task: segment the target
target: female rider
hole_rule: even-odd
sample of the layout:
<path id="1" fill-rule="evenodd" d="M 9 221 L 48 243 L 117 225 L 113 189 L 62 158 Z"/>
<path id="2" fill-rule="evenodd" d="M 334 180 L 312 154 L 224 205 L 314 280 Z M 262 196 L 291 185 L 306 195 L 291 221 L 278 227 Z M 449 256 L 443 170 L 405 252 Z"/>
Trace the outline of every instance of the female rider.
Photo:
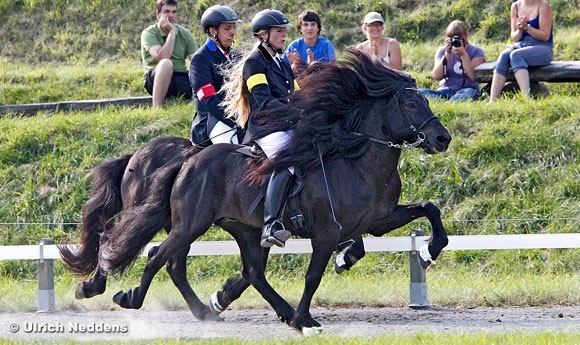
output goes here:
<path id="1" fill-rule="evenodd" d="M 241 72 L 236 74 L 226 86 L 225 104 L 227 113 L 236 117 L 238 125 L 246 130 L 244 143 L 257 143 L 268 158 L 273 158 L 292 136 L 292 130 L 302 110 L 296 109 L 292 118 L 279 119 L 274 112 L 263 111 L 274 108 L 289 107 L 289 96 L 299 88 L 290 65 L 278 56 L 283 53 L 286 40 L 286 29 L 291 26 L 287 17 L 280 11 L 269 9 L 258 12 L 252 19 L 251 30 L 258 41 L 255 47 L 240 64 Z M 286 196 L 294 171 L 293 167 L 273 172 L 268 185 L 264 203 L 264 224 L 261 242 L 262 247 L 278 246 L 283 248 L 286 240 L 291 236 L 291 232 L 285 229 L 280 218 L 286 200 Z"/>

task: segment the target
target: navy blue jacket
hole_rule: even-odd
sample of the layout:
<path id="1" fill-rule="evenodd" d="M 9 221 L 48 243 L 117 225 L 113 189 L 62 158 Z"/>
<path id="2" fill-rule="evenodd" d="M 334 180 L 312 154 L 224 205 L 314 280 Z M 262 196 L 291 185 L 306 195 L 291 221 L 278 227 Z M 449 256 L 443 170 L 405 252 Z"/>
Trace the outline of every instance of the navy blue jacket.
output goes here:
<path id="1" fill-rule="evenodd" d="M 277 119 L 275 113 L 256 115 L 262 110 L 276 108 L 288 103 L 290 96 L 294 91 L 299 89 L 298 85 L 295 80 L 294 74 L 289 64 L 283 60 L 280 61 L 280 68 L 271 55 L 263 45 L 259 45 L 258 48 L 249 53 L 243 67 L 244 91 L 248 98 L 251 110 L 246 128 L 246 133 L 244 137 L 244 143 L 249 143 L 255 139 L 260 138 L 277 131 L 286 131 L 293 128 L 300 114 L 300 110 L 296 108 L 295 115 L 295 119 Z"/>
<path id="2" fill-rule="evenodd" d="M 228 53 L 230 57 L 229 61 L 218 47 L 214 41 L 208 38 L 205 44 L 196 51 L 190 64 L 189 75 L 192 86 L 196 109 L 196 114 L 193 120 L 191 131 L 192 138 L 192 142 L 201 146 L 206 146 L 210 144 L 209 138 L 209 134 L 217 122 L 221 121 L 231 127 L 236 125 L 232 119 L 225 117 L 224 110 L 219 104 L 223 99 L 223 95 L 220 91 L 224 83 L 224 79 L 220 71 L 223 65 L 234 63 L 242 56 L 231 48 Z"/>

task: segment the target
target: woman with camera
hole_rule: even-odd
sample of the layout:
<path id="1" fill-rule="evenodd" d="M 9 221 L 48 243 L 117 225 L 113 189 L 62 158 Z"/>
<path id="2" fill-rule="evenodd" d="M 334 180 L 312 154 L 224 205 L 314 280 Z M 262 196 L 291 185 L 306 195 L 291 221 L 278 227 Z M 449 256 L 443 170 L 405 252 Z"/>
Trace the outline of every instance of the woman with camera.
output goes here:
<path id="1" fill-rule="evenodd" d="M 426 89 L 419 90 L 427 97 L 446 99 L 451 101 L 474 100 L 479 99 L 479 83 L 475 80 L 474 69 L 485 61 L 485 56 L 483 51 L 480 47 L 469 44 L 467 26 L 461 21 L 455 20 L 448 25 L 446 32 L 445 45 L 437 50 L 434 59 L 433 78 L 439 82 L 439 86 L 438 90 Z"/>

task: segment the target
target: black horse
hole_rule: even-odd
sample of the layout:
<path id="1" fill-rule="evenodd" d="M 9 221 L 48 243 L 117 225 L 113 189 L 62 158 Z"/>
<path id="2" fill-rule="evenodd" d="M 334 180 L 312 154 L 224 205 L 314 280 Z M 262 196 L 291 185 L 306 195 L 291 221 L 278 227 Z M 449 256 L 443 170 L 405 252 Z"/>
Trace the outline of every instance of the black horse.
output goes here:
<path id="1" fill-rule="evenodd" d="M 111 237 L 121 236 L 114 232 L 115 221 L 124 210 L 141 205 L 152 192 L 153 181 L 158 184 L 172 183 L 181 166 L 186 158 L 201 151 L 192 145 L 190 139 L 169 136 L 155 138 L 141 147 L 134 154 L 130 154 L 102 163 L 92 170 L 92 186 L 90 198 L 82 207 L 82 236 L 80 244 L 74 248 L 69 246 L 58 246 L 64 265 L 75 274 L 83 276 L 91 276 L 89 280 L 78 284 L 75 293 L 76 299 L 90 298 L 105 292 L 108 273 L 98 266 L 98 255 L 101 245 Z M 167 262 L 167 270 L 173 282 L 181 293 L 194 316 L 200 320 L 214 320 L 219 318 L 217 312 L 201 302 L 190 286 L 186 276 L 186 262 L 189 249 L 185 249 Z M 162 191 L 163 195 L 157 195 L 158 200 L 167 200 L 163 205 L 163 215 L 152 220 L 157 224 L 157 229 L 146 234 L 141 233 L 139 240 L 144 246 L 152 240 L 158 230 L 164 229 L 168 233 L 171 229 L 171 217 L 169 205 L 169 191 Z"/>
<path id="2" fill-rule="evenodd" d="M 398 205 L 402 185 L 397 169 L 402 147 L 422 147 L 425 152 L 432 154 L 446 151 L 452 137 L 431 111 L 426 100 L 416 88 L 415 81 L 406 74 L 391 70 L 361 52 L 349 51 L 345 60 L 338 63 L 312 66 L 313 71 L 302 80 L 302 90 L 292 97 L 293 105 L 306 110 L 296 126 L 293 141 L 272 160 L 257 160 L 238 153 L 239 146 L 224 144 L 213 145 L 185 161 L 173 183 L 159 183 L 142 205 L 128 209 L 115 227 L 122 236 L 108 239 L 101 247 L 98 266 L 107 272 L 122 271 L 143 247 L 136 238 L 158 230 L 158 224 L 152 224 L 165 200 L 158 198 L 162 190 L 171 190 L 171 216 L 172 230 L 160 246 L 151 250 L 139 287 L 115 295 L 114 301 L 124 308 L 140 308 L 153 277 L 160 268 L 177 253 L 182 252 L 215 223 L 230 233 L 239 244 L 242 261 L 242 274 L 246 282 L 250 282 L 276 311 L 281 320 L 300 330 L 321 327 L 310 315 L 309 307 L 329 259 L 339 243 L 364 233 L 381 236 L 420 217 L 428 217 L 434 233 L 429 243 L 422 248 L 421 255 L 426 265 L 436 259 L 448 241 L 440 216 L 440 210 L 430 202 Z M 267 251 L 260 247 L 260 236 L 264 218 L 260 207 L 253 213 L 248 212 L 260 194 L 260 188 L 256 182 L 264 175 L 276 169 L 284 169 L 293 166 L 306 173 L 303 190 L 298 196 L 307 226 L 311 231 L 313 252 L 306 276 L 305 290 L 297 310 L 293 309 L 266 281 L 264 274 Z M 239 281 L 230 294 L 231 284 L 224 284 L 225 303 L 235 299 L 240 286 Z M 284 119 L 283 109 L 277 109 L 280 119 Z M 291 229 L 291 223 L 285 218 L 285 225 Z"/>

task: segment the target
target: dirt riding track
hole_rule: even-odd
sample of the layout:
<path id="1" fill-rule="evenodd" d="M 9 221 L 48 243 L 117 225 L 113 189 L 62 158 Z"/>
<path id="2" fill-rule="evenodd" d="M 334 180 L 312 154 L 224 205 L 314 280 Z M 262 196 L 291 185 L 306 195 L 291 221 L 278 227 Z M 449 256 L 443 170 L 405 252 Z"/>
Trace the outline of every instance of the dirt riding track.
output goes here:
<path id="1" fill-rule="evenodd" d="M 89 311 L 83 312 L 60 311 L 53 313 L 0 313 L 0 339 L 39 340 L 53 340 L 68 339 L 89 340 L 93 339 L 130 340 L 167 338 L 196 339 L 225 338 L 256 339 L 298 337 L 302 335 L 279 322 L 271 309 L 227 310 L 222 314 L 224 321 L 206 322 L 197 322 L 187 310 L 170 311 L 145 309 L 138 310 Z M 580 306 L 567 307 L 525 308 L 477 308 L 473 309 L 451 308 L 434 308 L 419 310 L 404 308 L 385 308 L 337 309 L 313 308 L 312 315 L 323 325 L 324 333 L 345 337 L 390 334 L 410 334 L 422 332 L 481 332 L 494 333 L 523 331 L 528 332 L 559 331 L 574 332 L 580 331 Z"/>

